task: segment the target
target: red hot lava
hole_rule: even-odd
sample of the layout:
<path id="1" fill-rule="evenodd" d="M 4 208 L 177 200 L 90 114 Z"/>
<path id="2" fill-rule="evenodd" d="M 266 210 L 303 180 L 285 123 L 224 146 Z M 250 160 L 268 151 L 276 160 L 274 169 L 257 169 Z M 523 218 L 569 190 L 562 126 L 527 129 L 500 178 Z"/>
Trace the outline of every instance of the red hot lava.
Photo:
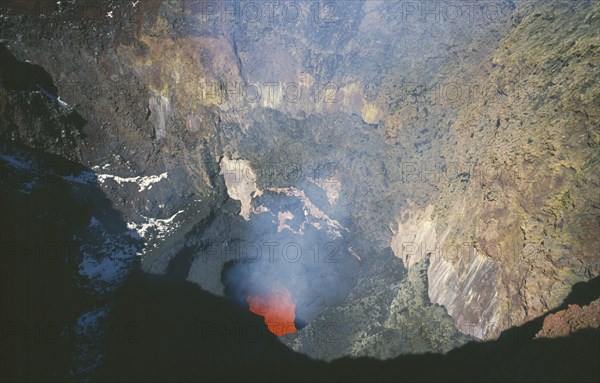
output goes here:
<path id="1" fill-rule="evenodd" d="M 273 284 L 269 291 L 261 295 L 248 295 L 246 299 L 249 305 L 250 311 L 265 318 L 265 322 L 270 332 L 278 336 L 281 336 L 286 334 L 295 332 L 296 328 L 294 324 L 295 316 L 295 304 L 291 297 L 291 293 L 280 283 Z"/>

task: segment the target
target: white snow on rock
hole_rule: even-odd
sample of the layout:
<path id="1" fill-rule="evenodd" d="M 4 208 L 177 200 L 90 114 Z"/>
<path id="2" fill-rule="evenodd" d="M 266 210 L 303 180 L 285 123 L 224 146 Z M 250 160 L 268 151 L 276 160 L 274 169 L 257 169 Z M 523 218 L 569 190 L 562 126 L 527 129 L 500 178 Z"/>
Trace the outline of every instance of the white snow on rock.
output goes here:
<path id="1" fill-rule="evenodd" d="M 153 184 L 157 183 L 164 179 L 168 179 L 168 174 L 169 173 L 165 172 L 159 175 L 145 176 L 130 177 L 126 178 L 109 174 L 95 174 L 98 180 L 102 185 L 107 179 L 111 179 L 116 182 L 120 185 L 124 183 L 135 183 L 139 186 L 139 191 L 150 190 Z"/>
<path id="2" fill-rule="evenodd" d="M 138 191 L 143 191 L 152 189 L 153 185 L 163 180 L 168 178 L 168 172 L 164 172 L 158 175 L 127 177 L 122 177 L 110 174 L 102 173 L 96 173 L 89 171 L 84 171 L 76 176 L 71 175 L 61 177 L 65 180 L 73 183 L 86 184 L 94 184 L 98 183 L 102 185 L 108 180 L 112 180 L 120 185 L 127 183 L 134 183 L 138 185 Z M 14 160 L 14 167 L 24 166 L 26 165 L 19 162 Z M 101 168 L 104 169 L 110 168 L 110 164 L 106 164 Z M 96 165 L 91 168 L 97 171 L 100 167 Z"/>
<path id="3" fill-rule="evenodd" d="M 96 184 L 98 179 L 95 173 L 87 171 L 82 171 L 79 175 L 75 176 L 71 175 L 62 177 L 64 180 L 73 183 L 83 184 L 85 185 L 92 184 Z"/>
<path id="4" fill-rule="evenodd" d="M 157 248 L 159 242 L 163 241 L 171 234 L 179 228 L 181 222 L 175 219 L 178 215 L 184 212 L 184 210 L 180 210 L 169 218 L 163 219 L 142 216 L 145 222 L 141 223 L 129 222 L 127 225 L 131 237 L 144 240 L 145 247 L 141 249 L 142 250 L 136 254 L 139 256 L 144 256 L 150 244 L 153 248 Z"/>
<path id="5" fill-rule="evenodd" d="M 123 234 L 110 233 L 98 219 L 91 217 L 88 227 L 89 236 L 85 243 L 80 246 L 82 252 L 83 258 L 79 266 L 79 274 L 84 278 L 83 285 L 99 293 L 113 292 L 129 273 L 131 264 L 137 252 L 137 246 Z"/>
<path id="6" fill-rule="evenodd" d="M 105 308 L 96 309 L 84 312 L 77 320 L 77 331 L 78 335 L 83 337 L 96 336 L 98 329 L 100 320 L 106 318 L 108 314 L 108 310 Z"/>
<path id="7" fill-rule="evenodd" d="M 31 173 L 39 171 L 37 165 L 33 159 L 29 158 L 21 152 L 18 152 L 14 155 L 0 154 L 0 159 L 6 162 L 7 165 L 16 169 L 25 171 Z M 30 182 L 24 182 L 19 190 L 20 193 L 30 195 L 34 188 L 38 184 L 38 180 L 34 177 Z"/>
<path id="8" fill-rule="evenodd" d="M 127 177 L 122 177 L 110 174 L 102 173 L 96 173 L 92 171 L 83 171 L 78 175 L 71 175 L 59 177 L 64 180 L 72 183 L 85 184 L 103 184 L 109 179 L 121 185 L 125 183 L 134 183 L 138 185 L 138 191 L 143 191 L 152 189 L 153 185 L 163 180 L 168 178 L 168 172 L 164 172 L 158 175 Z M 33 159 L 19 152 L 15 154 L 9 155 L 10 154 L 0 153 L 0 159 L 6 162 L 8 166 L 21 170 L 30 171 L 28 172 L 36 171 L 40 172 L 40 175 L 53 175 L 50 173 L 42 172 L 38 167 Z M 112 165 L 106 164 L 102 168 L 104 171 Z M 98 171 L 101 168 L 97 165 L 91 168 Z"/>
<path id="9" fill-rule="evenodd" d="M 17 169 L 24 170 L 31 170 L 34 168 L 34 164 L 32 160 L 24 157 L 24 156 L 20 157 L 16 155 L 14 156 L 4 154 L 0 154 L 0 158 L 6 162 L 10 166 Z"/>
<path id="10" fill-rule="evenodd" d="M 58 102 L 61 107 L 62 105 L 62 107 L 70 109 L 70 106 L 65 101 L 61 100 L 60 95 L 57 99 Z"/>
<path id="11" fill-rule="evenodd" d="M 164 219 L 151 218 L 142 216 L 146 221 L 146 222 L 139 224 L 132 222 L 128 223 L 127 226 L 130 230 L 134 231 L 142 238 L 147 239 L 150 237 L 150 233 L 154 232 L 157 235 L 153 238 L 160 239 L 164 239 L 166 235 L 173 231 L 174 229 L 178 228 L 179 224 L 173 220 L 180 214 L 184 212 L 184 210 L 180 210 L 172 216 L 170 218 Z"/>
<path id="12" fill-rule="evenodd" d="M 100 365 L 103 355 L 101 348 L 105 339 L 107 334 L 104 327 L 105 322 L 109 312 L 109 306 L 93 309 L 82 313 L 78 318 L 76 324 L 74 338 L 76 349 L 76 359 L 78 363 L 74 367 L 74 371 L 77 375 L 84 376 L 90 374 Z"/>

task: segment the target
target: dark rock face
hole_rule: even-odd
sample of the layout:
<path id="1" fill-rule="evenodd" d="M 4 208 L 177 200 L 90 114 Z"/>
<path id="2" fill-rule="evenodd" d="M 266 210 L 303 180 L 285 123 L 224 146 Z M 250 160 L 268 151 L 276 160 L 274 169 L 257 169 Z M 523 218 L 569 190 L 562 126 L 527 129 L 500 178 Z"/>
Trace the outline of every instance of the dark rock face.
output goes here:
<path id="1" fill-rule="evenodd" d="M 78 147 L 83 139 L 81 130 L 86 121 L 77 112 L 66 108 L 58 101 L 58 91 L 51 76 L 40 66 L 18 61 L 7 48 L 4 44 L 0 44 L 0 56 L 2 64 L 0 71 L 0 77 L 2 81 L 2 137 L 14 141 L 24 143 L 31 147 L 45 150 L 71 160 L 79 160 Z M 61 107 L 55 108 L 47 108 L 47 99 L 55 102 Z M 36 96 L 28 97 L 32 92 L 37 92 Z M 13 102 L 8 102 L 8 97 L 12 98 Z"/>
<path id="2" fill-rule="evenodd" d="M 470 338 L 457 332 L 451 318 L 447 314 L 443 307 L 431 305 L 427 296 L 427 280 L 426 273 L 428 262 L 421 262 L 418 267 L 412 268 L 407 275 L 403 273 L 398 260 L 389 252 L 379 255 L 379 260 L 369 272 L 360 273 L 357 285 L 342 304 L 332 305 L 301 332 L 283 337 L 282 341 L 293 349 L 313 357 L 330 361 L 349 355 L 388 359 L 401 354 L 435 352 L 446 352 L 467 342 Z"/>
<path id="3" fill-rule="evenodd" d="M 527 359 L 562 358 L 581 345 L 591 357 L 599 353 L 582 335 L 563 341 L 531 340 L 541 328 L 540 317 L 567 301 L 572 286 L 600 275 L 599 146 L 598 1 L 532 3 L 508 0 L 477 4 L 402 2 L 278 2 L 270 14 L 267 2 L 145 1 L 106 1 L 93 4 L 72 1 L 0 4 L 0 114 L 3 254 L 3 298 L 12 313 L 3 319 L 3 348 L 16 349 L 14 361 L 2 358 L 7 380 L 111 380 L 180 379 L 221 373 L 231 352 L 247 371 L 218 377 L 261 379 L 262 357 L 312 378 L 328 369 L 357 381 L 390 372 L 426 379 L 531 379 L 541 377 L 598 377 L 585 358 L 566 373 L 527 367 Z M 247 295 L 261 293 L 275 282 L 287 287 L 295 304 L 297 333 L 273 339 L 260 319 L 247 313 Z M 19 355 L 29 347 L 20 334 L 40 318 L 49 318 L 62 325 L 59 345 L 45 341 L 34 346 L 35 371 L 29 376 Z M 18 263 L 31 243 L 42 243 L 35 256 L 55 250 L 55 238 L 72 262 Z M 398 358 L 389 364 L 360 358 L 352 368 L 346 357 L 389 359 L 415 352 L 448 354 Z M 515 329 L 526 329 L 525 342 L 506 342 Z M 173 356 L 161 350 L 173 337 L 177 342 Z M 490 359 L 476 367 L 466 367 L 466 359 Z M 261 331 L 259 341 L 249 341 L 249 329 Z M 416 367 L 430 364 L 440 369 L 423 372 Z M 233 333 L 235 346 L 222 340 Z M 315 362 L 300 354 L 333 363 Z"/>
<path id="4" fill-rule="evenodd" d="M 98 366 L 102 357 L 101 344 L 108 338 L 111 326 L 107 317 L 115 297 L 115 293 L 138 261 L 136 254 L 141 244 L 129 235 L 126 225 L 98 185 L 92 172 L 79 164 L 61 157 L 24 147 L 16 147 L 2 143 L 2 247 L 1 300 L 3 309 L 2 322 L 2 380 L 9 381 L 72 380 L 83 379 Z M 42 105 L 49 106 L 47 101 L 41 100 Z"/>

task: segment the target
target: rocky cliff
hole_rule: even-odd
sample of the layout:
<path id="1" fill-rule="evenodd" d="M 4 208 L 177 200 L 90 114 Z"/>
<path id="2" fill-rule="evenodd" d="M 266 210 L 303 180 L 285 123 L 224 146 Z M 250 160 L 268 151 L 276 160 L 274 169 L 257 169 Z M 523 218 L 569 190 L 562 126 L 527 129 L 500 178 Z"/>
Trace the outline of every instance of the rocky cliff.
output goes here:
<path id="1" fill-rule="evenodd" d="M 466 3 L 361 1 L 276 3 L 274 8 L 259 2 L 104 1 L 94 5 L 75 1 L 2 4 L 0 43 L 2 59 L 0 134 L 8 168 L 16 156 L 14 148 L 34 149 L 84 166 L 61 169 L 63 181 L 100 188 L 123 221 L 125 235 L 138 241 L 132 251 L 144 272 L 190 281 L 211 293 L 240 301 L 271 283 L 285 283 L 295 303 L 297 333 L 280 338 L 289 348 L 326 360 L 350 355 L 383 358 L 414 352 L 446 352 L 472 339 L 496 339 L 502 331 L 525 323 L 560 305 L 574 284 L 600 275 L 599 124 L 599 56 L 600 4 L 595 1 L 503 1 Z M 338 341 L 326 345 L 314 340 L 314 333 L 334 322 Z M 92 257 L 95 267 L 115 260 L 106 248 Z"/>
<path id="2" fill-rule="evenodd" d="M 545 2 L 508 32 L 495 51 L 476 68 L 472 81 L 484 85 L 477 97 L 457 114 L 450 145 L 458 150 L 447 150 L 449 163 L 468 164 L 468 169 L 449 182 L 441 183 L 440 193 L 429 207 L 415 210 L 400 222 L 395 240 L 404 240 L 407 232 L 414 234 L 412 242 L 434 254 L 428 272 L 430 300 L 446 307 L 463 331 L 470 331 L 477 337 L 488 338 L 513 325 L 523 323 L 558 305 L 568 293 L 571 285 L 598 275 L 598 192 L 598 131 L 597 127 L 599 87 L 593 79 L 598 76 L 598 55 L 595 23 L 599 16 L 598 3 L 583 3 L 567 8 Z M 566 31 L 548 36 L 548 30 Z"/>

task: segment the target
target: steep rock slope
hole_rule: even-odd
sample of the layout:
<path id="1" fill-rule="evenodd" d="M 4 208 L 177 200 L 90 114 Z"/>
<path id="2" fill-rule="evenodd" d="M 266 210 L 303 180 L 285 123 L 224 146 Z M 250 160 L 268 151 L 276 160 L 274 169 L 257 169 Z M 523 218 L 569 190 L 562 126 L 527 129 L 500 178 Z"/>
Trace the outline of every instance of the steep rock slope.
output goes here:
<path id="1" fill-rule="evenodd" d="M 566 6 L 560 3 L 545 2 L 512 29 L 499 48 L 477 69 L 475 80 L 486 85 L 473 101 L 459 110 L 450 141 L 444 150 L 450 163 L 463 164 L 466 170 L 448 183 L 441 183 L 441 194 L 431 201 L 433 209 L 417 209 L 399 224 L 400 233 L 408 226 L 413 227 L 412 242 L 418 242 L 420 252 L 396 246 L 397 254 L 404 259 L 419 256 L 426 252 L 432 253 L 428 274 L 430 300 L 446 307 L 462 331 L 483 338 L 494 338 L 501 330 L 524 322 L 558 305 L 567 294 L 571 285 L 598 275 L 600 255 L 599 250 L 599 154 L 598 105 L 600 100 L 598 38 L 600 6 L 597 2 L 583 2 Z M 401 234 L 396 234 L 395 242 L 404 240 Z"/>
<path id="2" fill-rule="evenodd" d="M 185 258 L 183 276 L 215 294 L 226 294 L 221 275 L 224 259 L 207 255 L 206 243 L 248 239 L 253 234 L 267 235 L 273 227 L 257 225 L 276 213 L 288 214 L 303 193 L 322 217 L 347 229 L 341 247 L 346 258 L 355 253 L 363 273 L 350 300 L 369 303 L 357 312 L 343 305 L 331 309 L 348 313 L 358 325 L 375 303 L 363 296 L 364 290 L 381 289 L 387 306 L 373 322 L 393 333 L 413 318 L 434 316 L 440 325 L 434 331 L 447 330 L 446 312 L 430 303 L 443 305 L 461 331 L 479 338 L 495 338 L 502 330 L 524 322 L 559 304 L 573 283 L 598 276 L 598 109 L 597 58 L 598 2 L 584 1 L 566 7 L 564 2 L 543 2 L 519 14 L 521 3 L 498 1 L 499 12 L 491 18 L 483 4 L 454 22 L 444 22 L 442 13 L 432 22 L 394 2 L 351 2 L 332 11 L 301 2 L 300 13 L 307 17 L 291 22 L 281 17 L 253 22 L 233 22 L 194 3 L 170 1 L 102 2 L 98 13 L 72 1 L 48 10 L 44 18 L 6 16 L 2 18 L 2 42 L 22 65 L 28 60 L 46 69 L 53 82 L 45 92 L 57 97 L 78 114 L 47 117 L 64 120 L 65 131 L 50 132 L 13 105 L 23 102 L 15 92 L 2 95 L 2 142 L 27 145 L 78 160 L 96 173 L 105 192 L 128 223 L 145 241 L 141 268 L 152 273 L 167 273 L 172 261 L 189 250 L 192 259 Z M 243 164 L 256 176 L 256 193 L 238 199 L 224 176 L 241 169 L 222 169 L 229 160 Z M 374 355 L 407 351 L 401 347 L 376 350 L 378 331 L 352 332 L 351 345 L 335 352 Z M 447 344 L 428 333 L 412 337 L 420 350 L 447 351 Z M 389 247 L 411 269 L 410 282 L 402 282 L 401 265 L 382 260 Z M 384 264 L 394 265 L 387 284 L 371 282 Z M 419 295 L 412 312 L 402 313 L 408 291 Z M 445 341 L 456 345 L 460 338 L 450 328 Z M 427 282 L 428 302 L 415 278 Z M 295 203 L 276 200 L 285 190 Z M 268 204 L 284 206 L 280 211 L 264 212 Z M 338 166 L 315 172 L 319 165 L 332 163 Z M 289 95 L 296 87 L 304 90 L 300 98 Z M 427 253 L 431 253 L 426 278 L 423 269 Z M 168 222 L 175 230 L 162 230 Z M 458 85 L 458 99 L 452 96 Z"/>

